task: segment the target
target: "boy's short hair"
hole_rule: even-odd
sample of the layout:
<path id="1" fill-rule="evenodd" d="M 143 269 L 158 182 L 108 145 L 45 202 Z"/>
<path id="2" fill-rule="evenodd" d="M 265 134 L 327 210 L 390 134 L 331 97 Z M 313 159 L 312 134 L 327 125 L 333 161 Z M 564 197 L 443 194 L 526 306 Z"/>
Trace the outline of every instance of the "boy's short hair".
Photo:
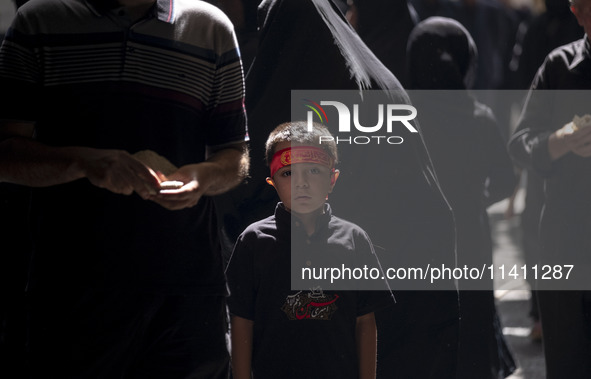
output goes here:
<path id="1" fill-rule="evenodd" d="M 324 125 L 314 122 L 312 124 L 313 126 L 312 131 L 308 131 L 308 122 L 304 121 L 296 121 L 283 123 L 276 127 L 270 134 L 265 145 L 265 157 L 267 165 L 270 165 L 277 145 L 282 142 L 290 142 L 296 144 L 315 146 L 322 148 L 333 160 L 336 165 L 338 161 L 337 145 L 333 136 Z M 321 143 L 320 137 L 331 137 L 329 138 L 324 138 Z"/>

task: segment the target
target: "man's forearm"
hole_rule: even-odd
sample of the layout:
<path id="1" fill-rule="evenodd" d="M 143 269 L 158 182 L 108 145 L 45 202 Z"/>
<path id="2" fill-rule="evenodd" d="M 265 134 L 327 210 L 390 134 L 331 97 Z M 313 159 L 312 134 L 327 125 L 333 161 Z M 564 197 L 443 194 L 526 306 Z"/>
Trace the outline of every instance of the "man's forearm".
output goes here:
<path id="1" fill-rule="evenodd" d="M 245 179 L 248 174 L 249 166 L 249 156 L 246 144 L 241 144 L 234 147 L 219 150 L 213 153 L 205 162 L 201 163 L 204 177 L 203 178 L 207 183 L 207 188 L 204 194 L 210 196 L 221 194 L 235 187 Z"/>
<path id="2" fill-rule="evenodd" d="M 65 183 L 81 178 L 85 175 L 79 163 L 79 158 L 84 148 L 69 147 L 59 148 L 47 146 L 31 139 L 20 137 L 11 137 L 0 142 L 0 182 L 7 182 L 35 187 L 42 187 Z"/>
<path id="3" fill-rule="evenodd" d="M 15 136 L 0 140 L 0 182 L 7 182 L 35 187 L 44 187 L 66 183 L 86 177 L 92 185 L 108 190 L 115 193 L 128 195 L 136 191 L 145 200 L 160 189 L 159 180 L 154 172 L 133 157 L 127 151 L 99 149 L 84 147 L 56 147 L 48 146 L 26 137 Z"/>

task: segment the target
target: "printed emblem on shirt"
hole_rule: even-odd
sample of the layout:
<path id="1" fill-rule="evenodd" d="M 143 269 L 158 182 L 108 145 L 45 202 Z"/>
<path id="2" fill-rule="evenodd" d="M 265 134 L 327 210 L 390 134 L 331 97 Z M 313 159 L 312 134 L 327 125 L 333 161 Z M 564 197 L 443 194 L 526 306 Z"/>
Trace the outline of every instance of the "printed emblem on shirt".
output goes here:
<path id="1" fill-rule="evenodd" d="M 324 294 L 321 288 L 314 288 L 309 293 L 304 293 L 301 291 L 295 294 L 287 296 L 286 300 L 281 309 L 287 316 L 289 320 L 303 320 L 307 319 L 320 320 L 331 320 L 333 315 L 337 309 L 336 301 L 340 298 L 337 294 L 331 295 Z"/>

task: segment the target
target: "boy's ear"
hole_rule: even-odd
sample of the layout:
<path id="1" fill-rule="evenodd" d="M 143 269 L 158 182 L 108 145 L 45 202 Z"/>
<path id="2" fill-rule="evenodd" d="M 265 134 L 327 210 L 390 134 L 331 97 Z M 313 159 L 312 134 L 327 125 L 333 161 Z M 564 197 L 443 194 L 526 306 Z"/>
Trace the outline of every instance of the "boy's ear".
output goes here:
<path id="1" fill-rule="evenodd" d="M 573 5 L 571 5 L 570 8 L 571 11 L 574 15 L 577 20 L 578 24 L 581 26 L 583 25 L 581 21 L 580 19 L 579 21 L 579 14 L 577 8 Z"/>
<path id="2" fill-rule="evenodd" d="M 271 177 L 267 177 L 266 180 L 267 183 L 272 186 L 275 187 L 273 179 Z"/>
<path id="3" fill-rule="evenodd" d="M 330 190 L 332 193 L 332 189 L 333 189 L 340 174 L 340 172 L 337 168 L 334 172 L 331 173 L 331 186 Z"/>

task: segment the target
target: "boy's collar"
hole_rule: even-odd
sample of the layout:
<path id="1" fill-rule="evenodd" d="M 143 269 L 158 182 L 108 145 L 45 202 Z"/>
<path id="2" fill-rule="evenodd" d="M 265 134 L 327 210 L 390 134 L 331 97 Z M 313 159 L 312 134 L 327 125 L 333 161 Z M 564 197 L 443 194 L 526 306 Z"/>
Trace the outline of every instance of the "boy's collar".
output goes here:
<path id="1" fill-rule="evenodd" d="M 291 212 L 286 209 L 285 205 L 281 202 L 279 202 L 276 207 L 275 212 L 275 216 L 278 228 L 285 228 L 289 229 L 293 226 L 297 228 L 299 227 L 297 219 Z M 318 233 L 320 231 L 325 228 L 328 224 L 332 215 L 332 211 L 330 206 L 327 202 L 323 206 L 323 212 L 318 217 L 316 221 L 316 226 L 317 228 L 314 234 Z M 292 225 L 293 220 L 296 222 Z"/>

